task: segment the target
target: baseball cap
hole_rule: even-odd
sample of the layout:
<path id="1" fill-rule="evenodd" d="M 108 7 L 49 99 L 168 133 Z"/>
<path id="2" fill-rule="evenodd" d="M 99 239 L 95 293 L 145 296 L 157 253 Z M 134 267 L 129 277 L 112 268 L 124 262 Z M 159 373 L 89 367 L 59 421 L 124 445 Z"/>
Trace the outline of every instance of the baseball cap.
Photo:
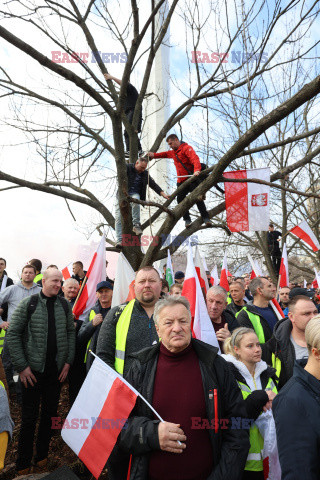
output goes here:
<path id="1" fill-rule="evenodd" d="M 310 298 L 313 298 L 315 294 L 315 292 L 309 291 L 305 288 L 298 287 L 294 287 L 289 293 L 289 298 L 291 299 L 295 297 L 296 296 L 301 295 L 306 296 Z"/>
<path id="2" fill-rule="evenodd" d="M 106 281 L 102 281 L 97 284 L 96 291 L 97 291 L 102 288 L 107 288 L 111 290 L 113 290 L 113 286 L 110 282 Z"/>

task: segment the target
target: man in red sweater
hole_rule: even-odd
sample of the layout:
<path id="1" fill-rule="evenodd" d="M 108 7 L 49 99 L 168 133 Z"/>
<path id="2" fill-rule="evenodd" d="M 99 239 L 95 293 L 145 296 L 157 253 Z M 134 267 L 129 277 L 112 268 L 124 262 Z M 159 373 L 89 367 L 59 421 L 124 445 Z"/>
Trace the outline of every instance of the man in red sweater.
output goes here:
<path id="1" fill-rule="evenodd" d="M 148 156 L 151 158 L 173 158 L 177 173 L 177 188 L 192 175 L 197 178 L 201 171 L 201 166 L 199 158 L 192 147 L 185 142 L 181 142 L 175 134 L 170 134 L 166 140 L 169 146 L 172 150 L 156 153 L 152 152 L 148 152 Z M 196 204 L 201 215 L 204 223 L 209 226 L 212 226 L 206 207 L 203 200 L 198 200 Z M 177 195 L 177 200 L 178 204 L 182 202 L 189 192 L 190 193 L 198 186 L 198 182 L 194 181 L 192 183 Z M 191 225 L 192 221 L 188 210 L 183 216 L 187 228 Z"/>
<path id="2" fill-rule="evenodd" d="M 240 390 L 227 364 L 218 354 L 218 349 L 198 340 L 191 338 L 191 317 L 189 301 L 184 297 L 175 298 L 171 296 L 157 302 L 154 311 L 154 320 L 161 343 L 131 355 L 133 362 L 126 378 L 132 386 L 138 390 L 164 420 L 160 422 L 146 404 L 138 399 L 126 426 L 121 433 L 119 445 L 121 449 L 132 454 L 132 459 L 130 480 L 241 480 L 249 448 L 248 426 L 241 422 L 246 416 Z M 236 427 L 235 419 L 241 420 Z"/>

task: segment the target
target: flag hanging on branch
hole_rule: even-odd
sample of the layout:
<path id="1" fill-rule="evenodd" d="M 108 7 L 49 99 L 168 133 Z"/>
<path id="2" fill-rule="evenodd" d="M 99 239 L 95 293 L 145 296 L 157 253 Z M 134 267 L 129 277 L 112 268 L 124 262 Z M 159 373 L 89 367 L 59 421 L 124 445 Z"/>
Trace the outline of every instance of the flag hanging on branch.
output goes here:
<path id="1" fill-rule="evenodd" d="M 171 287 L 174 283 L 174 275 L 171 258 L 170 252 L 169 248 L 167 251 L 168 253 L 166 267 L 166 281 L 167 281 L 169 285 L 169 290 Z"/>
<path id="2" fill-rule="evenodd" d="M 283 246 L 281 262 L 279 272 L 280 281 L 279 284 L 280 288 L 282 288 L 289 285 L 289 273 L 288 262 L 286 245 L 284 242 Z"/>
<path id="3" fill-rule="evenodd" d="M 62 270 L 63 279 L 66 280 L 69 278 L 71 278 L 73 274 L 73 263 L 71 262 L 64 268 Z"/>
<path id="4" fill-rule="evenodd" d="M 99 282 L 106 280 L 106 257 L 105 236 L 103 235 L 97 250 L 94 254 L 90 265 L 83 282 L 82 283 L 80 291 L 73 308 L 73 312 L 76 318 L 77 318 L 83 321 L 96 302 L 96 287 Z"/>
<path id="5" fill-rule="evenodd" d="M 227 219 L 227 225 L 231 232 L 250 231 L 267 231 L 269 226 L 269 210 L 270 188 L 269 186 L 256 183 L 240 183 L 224 182 Z M 270 182 L 270 168 L 262 168 L 260 169 L 242 170 L 231 172 L 225 172 L 224 177 L 232 179 L 258 179 Z"/>
<path id="6" fill-rule="evenodd" d="M 228 293 L 229 291 L 228 274 L 229 273 L 227 265 L 227 261 L 226 252 L 223 259 L 223 261 L 222 268 L 220 276 L 220 286 L 224 288 Z"/>
<path id="7" fill-rule="evenodd" d="M 135 298 L 134 288 L 135 272 L 126 258 L 121 251 L 119 255 L 118 260 L 115 278 L 113 293 L 111 308 L 122 304 Z"/>
<path id="8" fill-rule="evenodd" d="M 219 346 L 213 326 L 209 316 L 207 310 L 203 294 L 201 289 L 200 284 L 193 261 L 192 248 L 189 243 L 188 247 L 187 266 L 186 270 L 184 284 L 183 282 L 182 296 L 186 297 L 189 301 L 191 310 L 192 320 L 191 328 L 194 337 L 211 345 L 219 348 Z"/>
<path id="9" fill-rule="evenodd" d="M 212 286 L 216 286 L 219 285 L 219 281 L 218 272 L 217 266 L 215 265 L 211 272 L 211 276 L 210 281 Z"/>
<path id="10" fill-rule="evenodd" d="M 294 227 L 289 231 L 292 233 L 302 240 L 310 246 L 314 252 L 316 252 L 320 249 L 320 245 L 316 237 L 307 223 L 304 219 L 299 225 Z"/>
<path id="11" fill-rule="evenodd" d="M 194 262 L 195 268 L 197 273 L 201 288 L 204 289 L 204 293 L 206 294 L 209 288 L 209 286 L 205 268 L 204 263 L 199 251 L 198 246 L 196 246 L 195 249 L 195 255 Z"/>

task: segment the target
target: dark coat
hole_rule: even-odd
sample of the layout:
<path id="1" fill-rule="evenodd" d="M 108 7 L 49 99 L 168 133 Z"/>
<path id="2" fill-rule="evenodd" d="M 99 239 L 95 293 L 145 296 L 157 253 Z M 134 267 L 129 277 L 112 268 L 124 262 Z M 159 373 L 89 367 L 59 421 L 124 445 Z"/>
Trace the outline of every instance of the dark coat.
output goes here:
<path id="1" fill-rule="evenodd" d="M 279 456 L 282 472 L 282 480 L 294 480 L 298 479 L 315 480 L 319 480 L 320 476 L 320 384 L 319 380 L 302 368 L 303 361 L 295 362 L 293 376 L 282 389 L 273 401 L 273 412 L 276 425 L 277 437 Z"/>
<path id="2" fill-rule="evenodd" d="M 1 305 L 0 306 L 3 310 L 1 317 L 3 321 L 7 321 L 8 313 L 8 303 L 6 302 Z M 13 280 L 11 278 L 7 277 L 7 280 L 6 287 L 8 287 L 14 284 Z M 0 280 L 0 290 L 1 288 L 4 275 L 7 275 L 7 272 L 4 270 L 2 278 Z"/>
<path id="3" fill-rule="evenodd" d="M 164 190 L 159 187 L 159 186 L 153 179 L 149 174 L 150 173 L 146 170 L 140 174 L 142 179 L 141 189 L 139 193 L 140 193 L 140 200 L 146 200 L 146 193 L 147 185 L 148 185 L 159 195 Z M 131 184 L 133 184 L 136 173 L 135 166 L 134 164 L 127 164 L 126 167 L 127 169 L 128 183 L 129 189 Z"/>
<path id="4" fill-rule="evenodd" d="M 222 323 L 228 323 L 228 328 L 230 332 L 234 332 L 232 331 L 239 327 L 239 324 L 233 313 L 227 309 L 223 311 L 221 316 L 222 320 Z"/>
<path id="5" fill-rule="evenodd" d="M 249 318 L 247 311 L 245 309 L 254 314 L 259 316 L 260 317 L 260 321 L 264 332 L 265 342 L 267 342 L 272 336 L 272 331 L 267 321 L 258 311 L 253 304 L 246 304 L 244 308 L 240 311 L 236 318 L 239 324 L 239 326 L 241 326 L 253 329 L 253 325 Z"/>
<path id="6" fill-rule="evenodd" d="M 272 354 L 281 361 L 281 371 L 279 377 L 278 389 L 280 390 L 291 377 L 293 373 L 293 368 L 295 360 L 295 351 L 291 341 L 290 342 L 290 337 L 292 329 L 292 323 L 287 317 L 278 322 L 275 326 L 272 338 L 262 346 L 262 359 L 269 365 L 275 366 L 274 362 L 272 362 Z"/>
<path id="7" fill-rule="evenodd" d="M 100 330 L 102 323 L 96 326 L 94 326 L 92 321 L 90 321 L 90 315 L 92 310 L 97 314 L 101 313 L 102 309 L 99 299 L 92 309 L 91 309 L 86 318 L 83 322 L 77 336 L 77 341 L 82 350 L 84 348 L 86 351 L 87 344 L 91 338 L 90 348 L 95 354 L 96 352 L 97 343 Z M 86 364 L 87 371 L 89 370 L 92 364 L 94 359 L 93 355 L 88 353 Z"/>
<path id="8" fill-rule="evenodd" d="M 209 421 L 215 419 L 213 400 L 209 398 L 208 392 L 214 387 L 218 389 L 218 398 L 219 418 L 227 419 L 233 417 L 246 417 L 243 399 L 240 391 L 225 361 L 217 353 L 218 349 L 198 340 L 192 339 L 192 345 L 198 357 L 205 395 L 207 416 Z M 128 421 L 128 426 L 121 431 L 120 447 L 124 450 L 133 454 L 130 480 L 146 480 L 148 476 L 148 468 L 149 456 L 152 451 L 160 449 L 158 437 L 158 421 L 154 419 L 153 412 L 138 398 L 136 405 Z M 212 447 L 214 467 L 207 480 L 241 480 L 249 448 L 249 440 L 248 431 L 240 429 L 232 429 L 219 429 L 216 434 L 213 429 L 209 430 Z M 144 397 L 148 401 L 152 404 L 153 391 L 160 345 L 153 346 L 131 356 L 135 359 L 128 373 L 127 379 Z"/>

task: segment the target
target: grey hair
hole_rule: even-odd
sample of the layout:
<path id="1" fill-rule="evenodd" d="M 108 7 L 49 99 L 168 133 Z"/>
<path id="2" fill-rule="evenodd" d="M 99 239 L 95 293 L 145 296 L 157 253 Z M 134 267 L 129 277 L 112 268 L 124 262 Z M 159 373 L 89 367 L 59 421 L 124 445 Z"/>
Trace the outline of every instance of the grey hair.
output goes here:
<path id="1" fill-rule="evenodd" d="M 69 277 L 71 278 L 66 279 L 63 284 L 63 286 L 67 286 L 68 284 L 72 283 L 76 284 L 77 287 L 79 287 L 79 283 L 75 278 Z"/>
<path id="2" fill-rule="evenodd" d="M 167 296 L 167 297 L 158 301 L 155 305 L 154 313 L 153 316 L 155 324 L 158 325 L 158 319 L 160 314 L 163 309 L 167 307 L 171 307 L 177 305 L 182 305 L 187 309 L 188 313 L 189 320 L 191 321 L 191 315 L 190 304 L 187 298 L 182 296 L 178 297 L 171 296 Z"/>
<path id="3" fill-rule="evenodd" d="M 222 295 L 224 298 L 225 302 L 227 302 L 228 295 L 226 290 L 222 287 L 217 285 L 218 286 L 213 286 L 209 288 L 207 292 L 207 297 L 209 293 L 213 293 L 215 295 Z"/>

